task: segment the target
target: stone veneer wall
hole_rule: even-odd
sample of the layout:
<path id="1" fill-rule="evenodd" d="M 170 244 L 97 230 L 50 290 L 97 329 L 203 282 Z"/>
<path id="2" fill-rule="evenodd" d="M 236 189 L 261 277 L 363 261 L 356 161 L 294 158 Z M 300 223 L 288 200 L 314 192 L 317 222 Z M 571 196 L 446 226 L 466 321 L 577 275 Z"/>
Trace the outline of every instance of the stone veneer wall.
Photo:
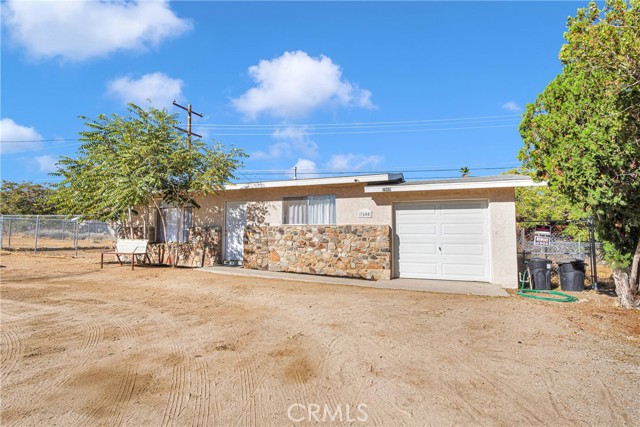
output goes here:
<path id="1" fill-rule="evenodd" d="M 274 271 L 290 272 L 369 279 L 371 280 L 390 279 L 392 255 L 390 229 L 389 225 L 361 225 L 301 226 L 286 225 L 282 226 L 249 226 L 245 228 L 245 237 L 244 254 L 245 268 Z"/>
<path id="2" fill-rule="evenodd" d="M 209 227 L 193 227 L 188 230 L 188 242 L 178 244 L 178 266 L 195 267 L 200 267 L 204 265 L 217 265 L 221 263 L 221 227 L 217 226 Z M 172 255 L 177 243 L 151 243 L 149 246 L 149 254 L 152 263 L 164 263 L 169 255 Z"/>

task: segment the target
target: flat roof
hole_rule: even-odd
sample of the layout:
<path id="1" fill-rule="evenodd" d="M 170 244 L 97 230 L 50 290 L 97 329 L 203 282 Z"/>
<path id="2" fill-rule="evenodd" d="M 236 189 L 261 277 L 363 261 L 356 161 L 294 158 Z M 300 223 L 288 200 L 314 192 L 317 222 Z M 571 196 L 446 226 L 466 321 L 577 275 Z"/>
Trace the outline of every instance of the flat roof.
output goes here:
<path id="1" fill-rule="evenodd" d="M 372 185 L 365 187 L 365 193 L 390 192 L 406 192 L 423 191 L 446 190 L 468 189 L 497 188 L 531 187 L 536 186 L 546 186 L 547 182 L 534 182 L 531 177 L 523 175 L 500 175 L 496 176 L 470 177 L 463 177 L 459 178 L 404 182 L 392 185 Z"/>
<path id="2" fill-rule="evenodd" d="M 298 187 L 305 186 L 330 185 L 335 184 L 352 184 L 359 183 L 378 184 L 385 183 L 388 185 L 394 185 L 404 181 L 404 177 L 402 173 L 384 173 L 382 174 L 369 174 L 363 175 L 345 176 L 318 178 L 309 178 L 258 182 L 229 184 L 224 187 L 225 190 L 257 189 L 264 188 Z"/>

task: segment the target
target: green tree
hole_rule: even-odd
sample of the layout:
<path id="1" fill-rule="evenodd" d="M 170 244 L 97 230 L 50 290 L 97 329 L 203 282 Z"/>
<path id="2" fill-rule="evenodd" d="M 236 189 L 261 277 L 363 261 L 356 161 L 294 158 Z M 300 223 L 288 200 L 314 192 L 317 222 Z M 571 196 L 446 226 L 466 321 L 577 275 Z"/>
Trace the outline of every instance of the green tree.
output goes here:
<path id="1" fill-rule="evenodd" d="M 2 180 L 0 195 L 0 214 L 28 215 L 48 215 L 58 213 L 57 209 L 52 200 L 52 196 L 54 191 L 50 186 L 29 182 L 17 182 Z"/>
<path id="2" fill-rule="evenodd" d="M 464 166 L 460 168 L 460 172 L 462 177 L 468 177 L 470 173 L 470 171 L 468 167 L 466 166 Z"/>
<path id="3" fill-rule="evenodd" d="M 520 153 L 525 168 L 533 170 L 539 179 L 546 179 L 553 190 L 565 195 L 572 204 L 594 213 L 599 239 L 604 242 L 605 257 L 612 264 L 617 295 L 623 308 L 639 308 L 638 287 L 638 273 L 640 261 L 640 141 L 640 0 L 609 0 L 601 10 L 594 1 L 568 20 L 568 30 L 565 34 L 566 43 L 559 54 L 564 69 L 528 107 L 519 129 L 525 144 Z"/>
<path id="4" fill-rule="evenodd" d="M 82 142 L 77 157 L 62 157 L 54 174 L 63 179 L 56 185 L 58 203 L 66 207 L 68 212 L 128 225 L 128 232 L 131 238 L 134 234 L 133 223 L 136 207 L 154 205 L 158 209 L 163 228 L 167 236 L 166 219 L 160 207 L 161 202 L 180 208 L 190 205 L 199 208 L 195 198 L 221 189 L 233 176 L 234 171 L 241 166 L 241 158 L 245 156 L 243 150 L 234 148 L 226 149 L 220 144 L 208 144 L 199 139 L 192 142 L 190 148 L 185 136 L 175 128 L 179 123 L 176 115 L 151 107 L 145 110 L 134 104 L 129 104 L 129 115 L 125 117 L 114 114 L 110 116 L 100 115 L 96 120 L 84 117 L 86 129 L 80 133 Z"/>

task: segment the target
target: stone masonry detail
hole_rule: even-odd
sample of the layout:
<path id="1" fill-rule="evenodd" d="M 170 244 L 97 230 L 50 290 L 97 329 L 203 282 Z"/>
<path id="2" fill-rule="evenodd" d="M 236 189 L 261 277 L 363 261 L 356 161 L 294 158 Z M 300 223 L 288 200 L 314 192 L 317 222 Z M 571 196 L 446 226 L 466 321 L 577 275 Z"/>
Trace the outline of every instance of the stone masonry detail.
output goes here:
<path id="1" fill-rule="evenodd" d="M 386 225 L 329 225 L 325 226 L 305 225 L 298 226 L 284 225 L 282 226 L 250 226 L 245 229 L 244 262 L 246 268 L 264 270 L 359 278 L 373 280 L 390 279 L 391 265 L 391 244 L 390 227 Z"/>
<path id="2" fill-rule="evenodd" d="M 178 243 L 151 243 L 149 246 L 149 255 L 152 262 L 160 264 L 166 262 L 168 256 L 172 256 L 176 245 L 178 245 L 178 259 L 176 265 L 188 267 L 197 267 L 217 265 L 221 263 L 221 227 L 217 226 L 209 227 L 193 227 L 188 230 L 188 242 Z"/>

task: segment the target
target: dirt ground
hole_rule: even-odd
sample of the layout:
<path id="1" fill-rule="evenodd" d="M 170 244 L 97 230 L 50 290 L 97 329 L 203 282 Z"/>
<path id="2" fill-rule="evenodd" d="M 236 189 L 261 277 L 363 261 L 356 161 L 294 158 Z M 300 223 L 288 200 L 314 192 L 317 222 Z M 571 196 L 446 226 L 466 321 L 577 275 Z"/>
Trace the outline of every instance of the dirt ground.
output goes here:
<path id="1" fill-rule="evenodd" d="M 147 267 L 131 269 L 112 263 L 99 270 L 99 254 L 82 252 L 79 257 L 6 252 L 1 255 L 1 425 L 6 426 L 144 425 L 243 426 L 284 425 L 541 425 L 639 425 L 640 415 L 640 313 L 617 309 L 615 298 L 590 292 L 580 293 L 581 302 L 570 304 L 539 302 L 518 297 L 492 298 L 253 279 L 217 275 L 196 270 Z"/>

